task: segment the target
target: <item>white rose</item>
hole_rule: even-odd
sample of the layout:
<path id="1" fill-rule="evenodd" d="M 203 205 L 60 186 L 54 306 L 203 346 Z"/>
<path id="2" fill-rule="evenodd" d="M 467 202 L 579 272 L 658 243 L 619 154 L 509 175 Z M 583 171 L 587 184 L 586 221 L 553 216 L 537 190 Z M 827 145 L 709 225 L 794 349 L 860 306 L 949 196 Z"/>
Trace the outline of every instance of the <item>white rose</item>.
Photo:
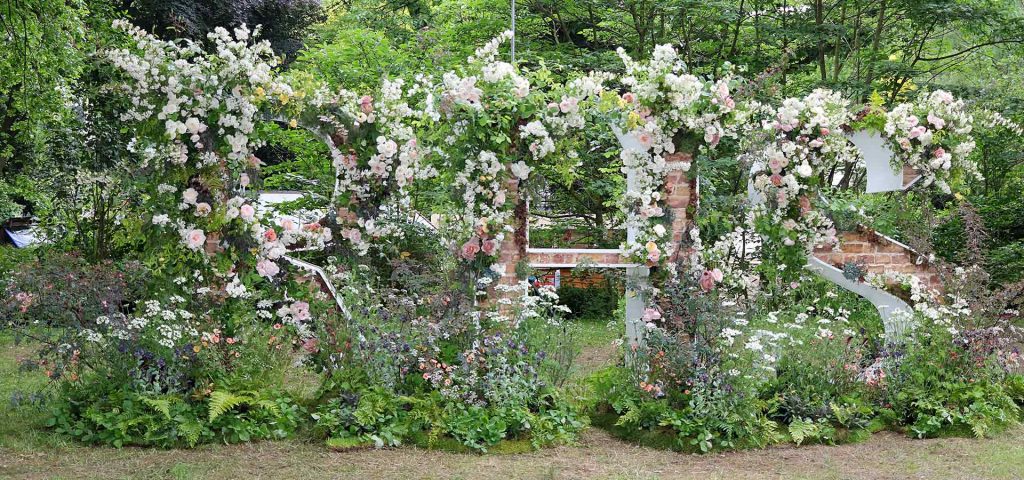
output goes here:
<path id="1" fill-rule="evenodd" d="M 189 188 L 183 192 L 183 202 L 187 204 L 195 204 L 198 198 L 198 192 L 193 188 Z"/>
<path id="2" fill-rule="evenodd" d="M 510 166 L 511 171 L 514 176 L 521 180 L 526 180 L 533 169 L 527 165 L 524 161 L 520 161 Z"/>

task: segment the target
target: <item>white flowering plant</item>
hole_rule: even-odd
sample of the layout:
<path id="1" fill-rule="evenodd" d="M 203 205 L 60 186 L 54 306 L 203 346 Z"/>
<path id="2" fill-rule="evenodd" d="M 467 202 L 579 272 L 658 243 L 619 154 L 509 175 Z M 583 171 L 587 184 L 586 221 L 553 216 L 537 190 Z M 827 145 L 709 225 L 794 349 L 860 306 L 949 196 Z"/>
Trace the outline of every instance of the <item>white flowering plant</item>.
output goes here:
<path id="1" fill-rule="evenodd" d="M 934 185 L 947 194 L 951 192 L 951 182 L 962 176 L 982 178 L 976 164 L 969 158 L 976 145 L 971 134 L 975 121 L 964 100 L 955 98 L 949 91 L 938 90 L 931 92 L 924 92 L 913 102 L 899 104 L 884 114 L 883 134 L 895 154 L 893 160 L 896 167 L 910 166 L 923 176 L 922 186 Z"/>

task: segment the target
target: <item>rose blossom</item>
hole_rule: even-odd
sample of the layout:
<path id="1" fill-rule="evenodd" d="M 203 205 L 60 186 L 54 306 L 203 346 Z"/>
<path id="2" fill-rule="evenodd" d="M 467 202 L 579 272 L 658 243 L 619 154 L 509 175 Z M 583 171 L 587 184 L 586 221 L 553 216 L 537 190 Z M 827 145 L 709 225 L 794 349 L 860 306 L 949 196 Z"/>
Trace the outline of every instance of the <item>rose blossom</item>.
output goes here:
<path id="1" fill-rule="evenodd" d="M 489 255 L 493 255 L 496 250 L 497 242 L 493 239 L 489 239 L 484 241 L 481 249 L 484 254 Z"/>
<path id="2" fill-rule="evenodd" d="M 660 312 L 656 309 L 650 307 L 645 309 L 642 318 L 645 322 L 651 322 L 659 319 L 662 317 Z"/>
<path id="3" fill-rule="evenodd" d="M 478 237 L 473 237 L 462 245 L 461 250 L 461 255 L 464 259 L 468 260 L 472 260 L 480 250 L 480 243 Z"/>
<path id="4" fill-rule="evenodd" d="M 701 276 L 698 281 L 700 288 L 706 292 L 710 292 L 714 287 L 715 281 L 711 271 L 705 271 Z"/>
<path id="5" fill-rule="evenodd" d="M 270 278 L 278 274 L 280 270 L 277 264 L 270 260 L 266 259 L 262 259 L 257 263 L 256 268 L 257 272 L 262 276 Z"/>
<path id="6" fill-rule="evenodd" d="M 202 202 L 196 204 L 196 215 L 200 217 L 204 217 L 210 214 L 212 210 L 211 206 L 208 203 Z"/>
<path id="7" fill-rule="evenodd" d="M 360 109 L 363 113 L 368 114 L 373 113 L 373 106 L 372 104 L 373 100 L 372 96 L 366 95 L 360 98 Z"/>
<path id="8" fill-rule="evenodd" d="M 206 235 L 202 230 L 198 229 L 193 229 L 186 233 L 186 243 L 188 247 L 193 250 L 197 250 L 201 248 L 205 243 L 206 239 Z"/>
<path id="9" fill-rule="evenodd" d="M 241 218 L 245 221 L 249 222 L 253 221 L 256 213 L 254 208 L 250 205 L 246 204 L 241 206 L 239 210 L 239 214 Z"/>
<path id="10" fill-rule="evenodd" d="M 292 304 L 291 308 L 291 312 L 295 320 L 299 321 L 303 321 L 308 320 L 311 316 L 309 310 L 309 304 L 306 302 L 300 301 Z"/>
<path id="11" fill-rule="evenodd" d="M 189 188 L 184 191 L 182 196 L 183 198 L 183 202 L 187 204 L 195 204 L 198 198 L 198 192 L 193 188 Z"/>

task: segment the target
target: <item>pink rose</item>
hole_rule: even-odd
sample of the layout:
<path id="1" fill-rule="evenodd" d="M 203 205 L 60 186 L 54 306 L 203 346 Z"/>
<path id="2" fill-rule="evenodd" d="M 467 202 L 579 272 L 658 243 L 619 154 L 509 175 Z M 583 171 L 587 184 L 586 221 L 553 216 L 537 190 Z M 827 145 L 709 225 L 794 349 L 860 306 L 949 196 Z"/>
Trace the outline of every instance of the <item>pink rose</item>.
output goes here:
<path id="1" fill-rule="evenodd" d="M 647 256 L 647 261 L 650 263 L 657 263 L 659 260 L 661 255 L 660 251 L 652 251 L 654 252 L 649 252 Z"/>
<path id="2" fill-rule="evenodd" d="M 622 98 L 625 102 L 630 103 L 634 103 L 636 100 L 636 95 L 632 92 L 626 92 L 626 93 L 622 95 Z"/>
<path id="3" fill-rule="evenodd" d="M 257 263 L 256 268 L 258 274 L 265 277 L 269 278 L 274 276 L 278 274 L 280 270 L 276 263 L 268 259 L 262 259 Z"/>
<path id="4" fill-rule="evenodd" d="M 782 176 L 776 173 L 776 174 L 771 175 L 769 179 L 772 184 L 773 185 L 777 187 L 782 185 Z"/>
<path id="5" fill-rule="evenodd" d="M 830 129 L 826 128 L 827 127 L 822 127 L 820 130 L 820 135 L 824 136 L 828 136 L 830 133 Z"/>
<path id="6" fill-rule="evenodd" d="M 722 271 L 720 269 L 716 268 L 711 271 L 711 275 L 715 282 L 719 282 L 720 283 L 724 279 L 724 275 Z"/>
<path id="7" fill-rule="evenodd" d="M 241 206 L 239 210 L 240 216 L 244 221 L 249 222 L 253 221 L 255 217 L 255 209 L 250 205 L 246 204 Z"/>
<path id="8" fill-rule="evenodd" d="M 318 347 L 318 339 L 314 338 L 310 338 L 303 341 L 302 346 L 303 350 L 310 354 L 315 353 L 319 350 Z"/>
<path id="9" fill-rule="evenodd" d="M 496 250 L 497 246 L 497 242 L 493 239 L 489 239 L 484 241 L 482 245 L 482 252 L 487 255 L 493 255 Z"/>
<path id="10" fill-rule="evenodd" d="M 206 235 L 202 230 L 198 229 L 194 229 L 186 233 L 186 242 L 188 247 L 193 250 L 199 250 L 205 243 L 206 239 Z"/>
<path id="11" fill-rule="evenodd" d="M 655 320 L 661 319 L 661 313 L 657 309 L 653 308 L 646 308 L 643 314 L 642 319 L 646 322 L 651 322 Z"/>
<path id="12" fill-rule="evenodd" d="M 943 157 L 946 153 L 942 147 L 938 147 L 933 153 L 933 154 L 935 158 L 939 158 Z"/>
<path id="13" fill-rule="evenodd" d="M 275 230 L 273 229 L 269 229 L 264 233 L 264 237 L 267 242 L 273 242 L 277 240 L 277 234 Z"/>
<path id="14" fill-rule="evenodd" d="M 645 131 L 640 131 L 636 137 L 641 146 L 646 149 L 650 147 L 653 141 L 653 137 L 650 133 Z"/>
<path id="15" fill-rule="evenodd" d="M 462 245 L 461 250 L 461 255 L 464 259 L 469 260 L 474 259 L 476 255 L 481 249 L 479 238 L 474 236 L 469 240 Z"/>
<path id="16" fill-rule="evenodd" d="M 187 188 L 183 193 L 183 202 L 187 204 L 195 204 L 198 198 L 198 192 L 193 188 Z"/>
<path id="17" fill-rule="evenodd" d="M 799 197 L 799 202 L 800 208 L 802 213 L 805 214 L 811 211 L 811 202 L 808 197 L 804 195 Z"/>

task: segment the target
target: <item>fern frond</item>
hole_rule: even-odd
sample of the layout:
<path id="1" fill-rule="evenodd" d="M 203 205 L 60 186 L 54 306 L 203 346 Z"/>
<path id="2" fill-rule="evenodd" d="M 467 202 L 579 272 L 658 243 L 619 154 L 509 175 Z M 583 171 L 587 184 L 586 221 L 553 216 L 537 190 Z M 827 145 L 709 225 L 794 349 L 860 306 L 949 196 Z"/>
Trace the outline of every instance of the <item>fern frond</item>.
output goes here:
<path id="1" fill-rule="evenodd" d="M 253 400 L 251 396 L 237 395 L 229 392 L 217 391 L 211 392 L 209 403 L 209 421 L 212 422 L 217 418 L 226 412 L 242 404 L 248 404 Z"/>
<path id="2" fill-rule="evenodd" d="M 157 412 L 163 414 L 166 419 L 171 419 L 170 409 L 171 401 L 165 398 L 161 399 L 139 396 L 138 400 L 152 409 Z"/>

